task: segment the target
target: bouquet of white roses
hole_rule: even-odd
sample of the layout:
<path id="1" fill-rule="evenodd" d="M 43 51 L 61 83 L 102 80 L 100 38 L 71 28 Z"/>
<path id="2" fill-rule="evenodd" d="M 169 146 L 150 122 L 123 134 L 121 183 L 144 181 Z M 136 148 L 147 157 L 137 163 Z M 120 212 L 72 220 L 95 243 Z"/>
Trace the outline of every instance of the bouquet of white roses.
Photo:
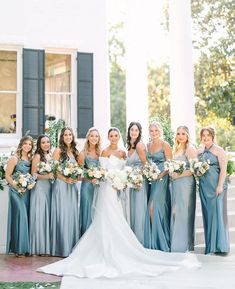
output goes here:
<path id="1" fill-rule="evenodd" d="M 42 161 L 37 164 L 37 173 L 43 175 L 44 175 L 48 174 L 52 172 L 55 173 L 59 164 L 59 162 L 57 161 L 51 160 L 47 162 Z"/>
<path id="2" fill-rule="evenodd" d="M 98 184 L 106 179 L 107 173 L 106 169 L 100 166 L 92 166 L 92 167 L 85 169 L 84 168 L 84 172 L 83 176 L 85 179 L 92 180 L 96 180 L 96 183 L 94 184 L 98 185 Z"/>
<path id="3" fill-rule="evenodd" d="M 16 173 L 13 177 L 13 181 L 16 186 L 17 190 L 20 195 L 23 195 L 26 191 L 27 189 L 30 190 L 35 186 L 36 182 L 36 178 L 30 174 L 28 173 L 24 174 L 20 172 L 16 172 Z"/>
<path id="4" fill-rule="evenodd" d="M 161 172 L 158 167 L 154 162 L 150 161 L 151 162 L 146 162 L 142 169 L 143 174 L 149 181 L 153 181 L 157 180 Z"/>
<path id="5" fill-rule="evenodd" d="M 144 180 L 142 172 L 142 169 L 138 167 L 126 167 L 125 170 L 127 173 L 127 177 L 128 187 L 136 189 L 140 188 L 142 185 Z"/>
<path id="6" fill-rule="evenodd" d="M 77 180 L 78 177 L 83 175 L 83 168 L 78 165 L 77 162 L 73 162 L 69 161 L 65 160 L 67 161 L 59 162 L 59 163 L 57 167 L 57 171 L 66 178 L 70 178 L 74 180 Z"/>
<path id="7" fill-rule="evenodd" d="M 127 179 L 127 172 L 124 170 L 120 170 L 116 169 L 118 170 L 112 170 L 107 173 L 107 179 L 109 179 L 112 185 L 113 189 L 117 191 L 118 192 L 124 191 L 127 187 L 128 180 Z"/>
<path id="8" fill-rule="evenodd" d="M 8 155 L 7 157 L 4 153 L 3 155 L 0 155 L 0 190 L 3 190 L 4 189 L 4 185 L 7 185 L 7 182 L 5 178 L 5 173 L 8 160 Z"/>
<path id="9" fill-rule="evenodd" d="M 190 171 L 197 177 L 199 177 L 203 175 L 210 167 L 210 160 L 204 161 L 206 160 L 202 159 L 194 158 L 196 159 L 191 159 L 190 162 Z"/>
<path id="10" fill-rule="evenodd" d="M 186 169 L 186 163 L 185 161 L 177 160 L 173 160 L 171 161 L 166 161 L 164 164 L 165 170 L 168 170 L 170 175 L 175 172 L 175 173 L 182 174 Z"/>

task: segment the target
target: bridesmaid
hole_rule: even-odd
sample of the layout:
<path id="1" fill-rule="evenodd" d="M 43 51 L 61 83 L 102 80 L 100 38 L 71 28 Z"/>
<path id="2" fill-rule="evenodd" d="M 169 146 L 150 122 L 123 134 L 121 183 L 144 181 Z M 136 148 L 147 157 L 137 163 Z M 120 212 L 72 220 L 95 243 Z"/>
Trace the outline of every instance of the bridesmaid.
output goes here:
<path id="1" fill-rule="evenodd" d="M 21 138 L 21 139 L 17 149 L 16 154 L 9 159 L 6 170 L 6 179 L 9 184 L 9 200 L 8 223 L 8 230 L 7 249 L 7 253 L 13 252 L 17 257 L 24 256 L 28 256 L 30 252 L 29 235 L 28 225 L 29 215 L 29 211 L 30 191 L 25 191 L 23 195 L 20 195 L 17 190 L 17 188 L 13 180 L 16 173 L 19 172 L 23 174 L 30 173 L 31 168 L 31 164 L 33 145 L 33 139 L 29 136 L 25 136 Z"/>
<path id="2" fill-rule="evenodd" d="M 170 195 L 168 187 L 169 183 L 169 179 L 168 172 L 164 168 L 164 161 L 172 159 L 172 150 L 169 144 L 162 139 L 163 135 L 163 130 L 161 124 L 155 121 L 149 124 L 149 133 L 151 141 L 147 146 L 148 151 L 147 154 L 148 159 L 149 159 L 157 165 L 161 172 L 158 180 L 151 182 L 150 187 L 150 195 L 147 208 L 145 226 L 145 241 L 144 245 L 148 248 L 160 250 L 168 252 L 170 251 L 170 208 L 171 204 Z"/>
<path id="3" fill-rule="evenodd" d="M 52 192 L 51 209 L 51 252 L 52 256 L 57 256 L 66 257 L 71 253 L 72 249 L 77 242 L 80 234 L 79 225 L 79 195 L 78 188 L 76 184 L 78 180 L 69 179 L 58 173 L 57 178 L 53 186 Z M 72 129 L 68 127 L 62 129 L 59 140 L 59 147 L 56 148 L 53 154 L 53 160 L 62 162 L 67 161 L 76 162 L 78 157 L 78 151 L 76 148 L 75 138 Z"/>
<path id="4" fill-rule="evenodd" d="M 31 191 L 30 202 L 30 242 L 31 254 L 36 255 L 50 255 L 50 221 L 51 199 L 51 192 L 52 186 L 50 181 L 55 177 L 52 172 L 47 174 L 37 174 L 37 170 L 38 171 L 37 165 L 41 162 L 48 163 L 51 159 L 50 151 L 51 145 L 49 137 L 45 135 L 40 135 L 37 140 L 36 149 L 34 157 L 32 163 L 32 175 L 37 175 L 37 182 L 35 188 Z"/>
<path id="5" fill-rule="evenodd" d="M 83 166 L 86 168 L 95 167 L 99 166 L 99 157 L 101 153 L 101 140 L 99 132 L 96 128 L 93 127 L 88 130 L 83 150 L 79 153 L 78 161 L 79 165 Z M 81 184 L 80 199 L 80 234 L 83 235 L 90 225 L 92 220 L 91 219 L 91 215 L 92 207 L 94 192 L 94 185 L 90 180 L 83 179 Z"/>
<path id="6" fill-rule="evenodd" d="M 199 190 L 202 207 L 205 241 L 206 245 L 205 254 L 214 253 L 229 253 L 229 241 L 227 215 L 227 182 L 226 177 L 227 159 L 226 154 L 222 147 L 219 146 L 214 143 L 215 135 L 215 130 L 211 127 L 206 127 L 201 130 L 200 134 L 201 140 L 204 145 L 204 149 L 198 151 L 199 158 L 202 157 L 206 160 L 210 160 L 210 167 L 203 176 L 199 177 Z"/>
<path id="7" fill-rule="evenodd" d="M 189 160 L 197 157 L 197 153 L 194 147 L 190 144 L 189 139 L 189 129 L 185 126 L 179 126 L 177 130 L 173 152 L 173 159 L 176 160 L 186 161 L 186 170 L 181 174 L 174 172 L 171 176 L 172 180 L 171 185 L 171 224 L 170 228 L 171 242 L 171 252 L 179 252 L 194 251 L 194 226 L 195 216 L 196 194 L 196 186 L 195 179 L 189 169 Z"/>
<path id="8" fill-rule="evenodd" d="M 145 218 L 147 206 L 147 184 L 146 179 L 142 186 L 138 190 L 134 189 L 130 189 L 130 222 L 131 228 L 135 234 L 141 244 L 144 245 L 144 232 Z M 128 150 L 127 165 L 134 167 L 140 167 L 145 164 L 147 160 L 145 147 L 141 140 L 142 130 L 141 125 L 137 122 L 131 122 L 129 125 L 127 135 L 127 146 Z"/>

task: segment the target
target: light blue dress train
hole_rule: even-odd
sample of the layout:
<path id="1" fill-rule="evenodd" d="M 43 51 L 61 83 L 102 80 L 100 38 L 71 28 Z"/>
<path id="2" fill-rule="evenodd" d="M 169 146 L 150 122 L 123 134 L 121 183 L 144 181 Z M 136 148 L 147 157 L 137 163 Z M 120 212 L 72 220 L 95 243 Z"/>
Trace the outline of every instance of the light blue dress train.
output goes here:
<path id="1" fill-rule="evenodd" d="M 220 165 L 219 167 L 218 157 L 209 150 L 205 150 L 203 154 L 198 156 L 202 156 L 206 160 L 210 160 L 210 167 L 203 176 L 200 177 L 199 182 L 199 190 L 202 208 L 204 228 L 205 242 L 206 246 L 205 253 L 229 253 L 229 236 L 228 232 L 227 211 L 227 181 L 224 182 L 223 187 L 223 192 L 218 196 L 216 196 L 216 190 L 218 183 L 220 171 Z"/>
<path id="2" fill-rule="evenodd" d="M 90 225 L 92 221 L 91 216 L 94 192 L 94 185 L 91 183 L 85 180 L 83 180 L 81 184 L 80 197 L 80 234 L 83 235 Z M 91 156 L 87 155 L 85 158 L 85 168 L 98 167 L 99 165 L 99 160 L 97 159 L 92 158 Z"/>
<path id="3" fill-rule="evenodd" d="M 6 247 L 7 253 L 23 254 L 30 253 L 29 234 L 29 228 L 28 230 L 29 222 L 29 211 L 30 195 L 30 191 L 26 191 L 22 196 L 9 184 L 9 199 L 8 220 L 8 228 L 7 245 Z M 13 175 L 13 180 L 16 172 L 20 172 L 23 174 L 29 173 L 31 169 L 31 162 L 24 160 L 19 160 L 14 170 Z"/>
<path id="4" fill-rule="evenodd" d="M 51 205 L 51 201 L 52 185 L 49 179 L 43 180 L 37 180 L 35 187 L 31 190 L 30 203 L 30 244 L 31 254 L 35 254 L 38 255 L 43 254 L 50 255 L 50 223 Z"/>
<path id="5" fill-rule="evenodd" d="M 132 189 L 132 187 L 129 191 L 130 205 L 130 225 L 137 238 L 142 245 L 144 245 L 144 234 L 145 220 L 147 205 L 147 183 L 146 179 L 145 179 L 143 184 L 140 189 Z M 131 155 L 127 157 L 127 166 L 137 167 L 141 167 L 142 165 L 141 161 L 136 150 L 131 154 Z"/>
<path id="6" fill-rule="evenodd" d="M 79 194 L 77 184 L 69 184 L 57 178 L 53 185 L 52 191 L 51 208 L 51 256 L 57 256 L 66 257 L 71 253 L 72 249 L 77 242 L 79 238 L 80 233 L 79 226 Z M 76 162 L 75 158 L 70 158 L 70 161 Z"/>
<path id="7" fill-rule="evenodd" d="M 169 189 L 169 177 L 167 173 L 161 180 L 154 181 L 150 183 L 150 194 L 146 213 L 145 228 L 145 240 L 144 245 L 148 248 L 160 250 L 168 252 L 170 251 L 170 211 L 171 201 Z M 164 170 L 164 163 L 166 160 L 163 148 L 161 150 L 154 153 L 147 152 L 147 157 L 157 165 L 161 172 L 165 171 Z M 152 217 L 150 222 L 150 208 L 152 208 Z"/>
<path id="8" fill-rule="evenodd" d="M 171 252 L 179 252 L 194 251 L 194 238 L 195 232 L 194 227 L 195 217 L 196 195 L 196 184 L 194 176 L 188 176 L 186 177 L 181 177 L 172 181 L 170 185 L 171 195 L 171 222 L 170 226 L 171 248 Z M 184 154 L 174 158 L 180 160 L 185 161 L 188 169 L 189 167 L 189 163 L 187 158 L 185 154 Z"/>

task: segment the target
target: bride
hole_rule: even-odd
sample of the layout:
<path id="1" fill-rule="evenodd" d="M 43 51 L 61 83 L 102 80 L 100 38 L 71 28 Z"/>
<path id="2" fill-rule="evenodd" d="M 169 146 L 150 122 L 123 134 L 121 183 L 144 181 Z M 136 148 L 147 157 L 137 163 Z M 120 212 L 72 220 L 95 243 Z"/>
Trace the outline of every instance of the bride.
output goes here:
<path id="1" fill-rule="evenodd" d="M 83 277 L 94 278 L 105 277 L 109 278 L 129 276 L 156 276 L 165 272 L 175 270 L 182 267 L 195 268 L 199 267 L 199 263 L 195 255 L 188 253 L 169 253 L 153 250 L 145 249 L 139 242 L 129 226 L 123 212 L 123 208 L 117 196 L 117 192 L 113 189 L 111 184 L 108 180 L 100 184 L 96 191 L 96 197 L 94 203 L 94 214 L 92 224 L 76 245 L 69 257 L 38 269 L 41 272 L 63 276 Z M 126 153 L 118 148 L 118 142 L 120 138 L 120 131 L 116 128 L 111 128 L 108 133 L 110 143 L 109 147 L 104 150 L 100 159 L 100 164 L 108 170 L 118 169 L 122 170 L 125 165 Z"/>

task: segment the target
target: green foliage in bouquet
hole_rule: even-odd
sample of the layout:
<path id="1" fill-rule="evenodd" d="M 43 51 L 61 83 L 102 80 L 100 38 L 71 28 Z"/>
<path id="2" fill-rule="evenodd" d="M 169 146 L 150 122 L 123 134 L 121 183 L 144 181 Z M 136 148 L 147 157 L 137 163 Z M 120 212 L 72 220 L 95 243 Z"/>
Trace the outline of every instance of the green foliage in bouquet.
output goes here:
<path id="1" fill-rule="evenodd" d="M 65 124 L 64 120 L 60 119 L 58 120 L 51 120 L 49 121 L 49 125 L 48 129 L 46 133 L 50 138 L 51 142 L 51 146 L 54 148 L 56 148 L 58 144 L 58 136 L 60 132 L 65 126 Z"/>
<path id="2" fill-rule="evenodd" d="M 231 159 L 229 159 L 227 165 L 227 174 L 229 177 L 233 175 L 234 173 L 235 175 L 235 161 Z"/>

